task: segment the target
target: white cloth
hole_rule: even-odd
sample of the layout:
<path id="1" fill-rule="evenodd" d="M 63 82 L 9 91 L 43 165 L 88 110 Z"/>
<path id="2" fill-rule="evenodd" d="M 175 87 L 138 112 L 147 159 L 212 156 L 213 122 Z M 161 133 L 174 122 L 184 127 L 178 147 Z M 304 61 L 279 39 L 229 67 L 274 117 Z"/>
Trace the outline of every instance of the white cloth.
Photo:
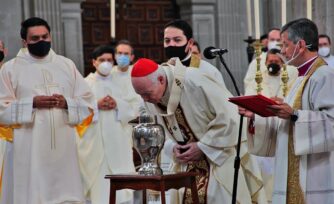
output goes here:
<path id="1" fill-rule="evenodd" d="M 3 192 L 7 194 L 1 198 L 1 203 L 6 204 L 12 203 L 17 204 L 77 203 L 84 203 L 84 198 L 75 142 L 77 135 L 74 125 L 79 124 L 91 114 L 89 108 L 93 109 L 93 96 L 89 88 L 71 60 L 55 54 L 52 49 L 44 59 L 34 59 L 26 49 L 21 49 L 17 56 L 4 65 L 0 71 L 0 124 L 21 124 L 20 128 L 14 129 L 14 138 L 12 148 L 8 149 L 4 165 Z M 69 109 L 33 109 L 33 97 L 37 95 L 51 95 L 56 93 L 64 95 Z"/>
<path id="2" fill-rule="evenodd" d="M 277 76 L 273 76 L 269 75 L 268 69 L 266 67 L 264 63 L 267 55 L 262 53 L 261 58 L 261 71 L 263 80 L 261 84 L 262 89 L 261 94 L 268 97 L 278 97 L 283 98 L 283 83 L 281 78 L 283 69 L 280 70 L 280 74 Z M 270 157 L 264 157 L 256 156 L 260 166 L 264 183 L 266 194 L 268 201 L 271 201 L 273 188 L 274 164 L 274 158 Z M 256 64 L 254 60 L 249 66 L 247 74 L 244 81 L 245 95 L 253 95 L 257 94 L 257 84 L 255 80 L 256 68 Z M 296 67 L 291 66 L 287 66 L 286 68 L 288 75 L 289 79 L 287 85 L 289 90 L 297 78 L 298 76 L 298 71 Z"/>
<path id="3" fill-rule="evenodd" d="M 206 74 L 212 78 L 216 80 L 216 82 L 217 82 L 225 86 L 224 80 L 222 76 L 222 74 L 219 69 L 208 62 L 204 61 L 205 60 L 200 60 L 200 63 L 198 69 L 206 75 Z"/>
<path id="4" fill-rule="evenodd" d="M 277 96 L 283 98 L 282 85 L 283 84 L 281 79 L 282 71 L 283 73 L 283 68 L 281 68 L 279 76 L 273 76 L 269 75 L 269 73 L 265 63 L 267 55 L 266 53 L 262 53 L 261 56 L 260 65 L 260 69 L 262 76 L 263 80 L 261 84 L 262 89 L 261 94 L 268 97 L 272 97 Z M 252 95 L 257 94 L 256 87 L 257 89 L 257 84 L 255 80 L 256 71 L 256 60 L 254 59 L 250 64 L 247 71 L 246 75 L 244 79 L 244 83 L 245 95 Z M 288 90 L 292 85 L 298 76 L 298 71 L 296 67 L 288 65 L 286 68 L 288 75 L 289 78 L 288 83 Z"/>
<path id="5" fill-rule="evenodd" d="M 85 185 L 85 194 L 92 200 L 92 204 L 97 204 L 108 203 L 109 197 L 109 181 L 105 179 L 103 174 L 134 173 L 135 170 L 133 162 L 132 147 L 132 126 L 127 123 L 138 116 L 138 112 L 139 104 L 142 100 L 138 94 L 136 94 L 132 86 L 130 74 L 132 66 L 127 72 L 121 72 L 117 70 L 112 71 L 109 76 L 103 77 L 96 73 L 92 73 L 85 78 L 98 100 L 108 95 L 115 99 L 117 104 L 116 108 L 112 110 L 99 110 L 99 114 L 98 121 L 92 125 L 87 131 L 83 139 L 78 139 L 78 148 L 80 160 L 80 165 Z M 126 202 L 132 199 L 132 194 L 127 190 L 122 190 L 122 196 L 119 192 L 117 198 L 118 202 Z"/>
<path id="6" fill-rule="evenodd" d="M 332 151 L 334 150 L 334 131 L 333 127 L 334 123 L 334 97 L 333 93 L 334 81 L 332 80 L 334 76 L 334 70 L 326 66 L 322 66 L 311 76 L 304 89 L 302 97 L 302 109 L 298 111 L 299 117 L 294 126 L 293 134 L 295 154 L 300 156 L 300 183 L 306 199 L 306 203 L 317 203 L 328 204 L 333 203 L 334 197 L 334 155 Z M 275 177 L 273 199 L 273 204 L 282 204 L 286 203 L 287 176 L 288 162 L 288 139 L 290 120 L 283 120 L 276 117 L 262 118 L 256 115 L 255 120 L 255 135 L 248 135 L 249 149 L 252 153 L 263 156 L 275 156 Z M 301 84 L 303 77 L 298 77 L 285 101 L 292 106 L 294 101 L 296 92 Z"/>
<path id="7" fill-rule="evenodd" d="M 207 75 L 194 69 L 187 69 L 181 95 L 180 104 L 183 110 L 186 119 L 195 136 L 198 140 L 198 145 L 208 159 L 210 166 L 210 170 L 209 185 L 207 191 L 207 203 L 213 204 L 216 203 L 231 203 L 234 169 L 233 168 L 235 156 L 235 146 L 237 141 L 238 127 L 238 120 L 237 107 L 227 101 L 231 95 L 226 88 Z M 243 203 L 251 203 L 251 197 L 246 182 L 244 172 L 240 170 L 238 184 L 238 202 Z M 165 152 L 172 157 L 173 154 L 172 149 L 175 143 L 173 140 L 167 140 L 165 144 Z M 175 161 L 172 171 L 184 171 L 187 165 L 181 165 Z M 173 81 L 173 74 L 170 68 L 165 68 L 168 78 L 169 89 L 171 89 L 170 85 Z M 158 107 L 152 104 L 146 104 L 152 114 L 163 111 Z M 257 175 L 260 173 L 258 169 Z"/>
<path id="8" fill-rule="evenodd" d="M 323 57 L 324 61 L 325 60 L 329 67 L 334 68 L 334 56 L 332 55 L 327 56 L 329 57 Z"/>

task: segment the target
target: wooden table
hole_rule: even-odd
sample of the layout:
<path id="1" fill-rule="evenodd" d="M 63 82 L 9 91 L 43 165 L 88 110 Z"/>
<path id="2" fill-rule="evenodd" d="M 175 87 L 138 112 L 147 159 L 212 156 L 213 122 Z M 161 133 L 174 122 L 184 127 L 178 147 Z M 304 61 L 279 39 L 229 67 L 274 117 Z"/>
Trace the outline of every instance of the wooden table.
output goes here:
<path id="1" fill-rule="evenodd" d="M 106 175 L 105 178 L 110 180 L 110 195 L 109 204 L 115 204 L 116 198 L 116 190 L 127 189 L 139 190 L 143 190 L 143 203 L 146 204 L 146 189 L 156 190 L 161 192 L 161 200 L 162 204 L 166 203 L 165 195 L 165 191 L 172 189 L 178 189 L 184 187 L 190 188 L 192 192 L 192 199 L 194 204 L 198 204 L 199 203 L 197 190 L 195 177 L 197 173 L 180 172 L 182 173 L 169 174 L 158 176 L 147 176 L 135 174 L 124 174 Z"/>

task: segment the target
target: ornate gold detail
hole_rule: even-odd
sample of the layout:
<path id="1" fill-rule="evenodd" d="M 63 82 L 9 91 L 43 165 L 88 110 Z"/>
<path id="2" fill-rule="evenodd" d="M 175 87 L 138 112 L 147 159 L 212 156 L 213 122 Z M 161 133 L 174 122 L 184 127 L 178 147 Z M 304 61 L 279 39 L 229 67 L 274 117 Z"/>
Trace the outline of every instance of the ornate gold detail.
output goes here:
<path id="1" fill-rule="evenodd" d="M 299 172 L 300 156 L 295 155 L 293 137 L 293 127 L 290 123 L 289 135 L 288 148 L 288 165 L 287 188 L 287 204 L 305 204 L 304 192 L 302 190 L 300 183 Z M 315 71 L 321 66 L 325 64 L 324 60 L 320 58 L 317 58 L 310 70 L 306 76 L 303 80 L 296 94 L 293 106 L 294 109 L 302 109 L 302 95 L 306 84 L 308 80 Z"/>
<path id="2" fill-rule="evenodd" d="M 199 175 L 196 176 L 197 192 L 198 190 L 199 202 L 201 204 L 206 204 L 207 198 L 207 192 L 208 184 L 210 173 L 210 167 L 206 157 L 202 157 L 204 158 L 198 161 L 188 163 L 187 170 L 185 171 L 190 172 L 195 172 Z M 182 109 L 180 105 L 176 109 L 175 113 L 175 117 L 179 126 L 181 132 L 183 136 L 185 141 L 188 143 L 193 142 L 197 142 L 198 140 L 195 136 L 190 127 L 185 117 Z M 193 203 L 192 201 L 191 194 L 191 190 L 188 188 L 186 188 L 184 193 L 183 202 L 185 204 L 189 204 Z M 168 120 L 166 120 L 163 116 L 163 119 L 165 123 L 167 128 L 173 137 L 173 131 L 170 129 L 174 127 L 172 127 L 168 124 Z"/>
<path id="3" fill-rule="evenodd" d="M 257 86 L 256 90 L 258 94 L 260 94 L 262 90 L 261 84 L 263 80 L 262 74 L 261 71 L 261 63 L 260 65 L 261 57 L 261 50 L 262 46 L 259 40 L 256 40 L 253 44 L 254 49 L 255 47 L 256 61 L 256 70 L 255 80 L 257 84 Z"/>
<path id="4" fill-rule="evenodd" d="M 286 68 L 286 64 L 283 64 L 283 69 L 281 77 L 282 83 L 283 81 L 282 92 L 284 97 L 286 97 L 288 89 L 288 84 L 289 78 L 288 73 Z"/>

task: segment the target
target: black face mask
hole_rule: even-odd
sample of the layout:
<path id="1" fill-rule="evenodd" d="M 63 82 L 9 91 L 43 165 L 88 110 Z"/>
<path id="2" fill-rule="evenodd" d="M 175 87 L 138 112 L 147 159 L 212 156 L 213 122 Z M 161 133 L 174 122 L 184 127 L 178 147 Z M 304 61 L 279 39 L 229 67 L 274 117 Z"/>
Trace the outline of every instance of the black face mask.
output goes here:
<path id="1" fill-rule="evenodd" d="M 28 49 L 31 54 L 35 56 L 42 57 L 46 56 L 49 52 L 51 47 L 51 42 L 42 40 L 38 42 L 33 44 L 28 44 Z"/>
<path id="2" fill-rule="evenodd" d="M 276 74 L 280 71 L 280 67 L 281 68 L 279 64 L 273 63 L 272 63 L 268 65 L 267 68 L 270 75 L 278 75 Z"/>
<path id="3" fill-rule="evenodd" d="M 185 49 L 188 43 L 187 43 L 183 46 L 170 46 L 163 48 L 165 49 L 165 53 L 168 59 L 172 58 L 173 57 L 179 57 L 180 60 L 182 60 L 189 54 L 185 52 Z"/>
<path id="4" fill-rule="evenodd" d="M 2 62 L 4 58 L 4 52 L 2 51 L 0 51 L 0 62 Z"/>
<path id="5" fill-rule="evenodd" d="M 262 52 L 267 52 L 268 50 L 268 48 L 267 47 L 263 47 L 261 48 Z"/>

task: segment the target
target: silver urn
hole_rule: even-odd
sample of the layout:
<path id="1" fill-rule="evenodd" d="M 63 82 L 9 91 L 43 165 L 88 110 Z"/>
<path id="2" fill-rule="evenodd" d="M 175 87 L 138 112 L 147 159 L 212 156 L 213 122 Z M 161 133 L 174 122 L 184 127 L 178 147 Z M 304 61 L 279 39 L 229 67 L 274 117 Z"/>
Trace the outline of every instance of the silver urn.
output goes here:
<path id="1" fill-rule="evenodd" d="M 164 144 L 165 138 L 165 133 L 162 125 L 157 124 L 157 119 L 149 115 L 144 115 L 139 117 L 139 124 L 133 128 L 133 143 L 134 147 L 138 152 L 141 158 L 141 166 L 138 172 L 141 175 L 161 175 L 163 174 L 162 170 L 160 166 L 159 156 Z"/>

